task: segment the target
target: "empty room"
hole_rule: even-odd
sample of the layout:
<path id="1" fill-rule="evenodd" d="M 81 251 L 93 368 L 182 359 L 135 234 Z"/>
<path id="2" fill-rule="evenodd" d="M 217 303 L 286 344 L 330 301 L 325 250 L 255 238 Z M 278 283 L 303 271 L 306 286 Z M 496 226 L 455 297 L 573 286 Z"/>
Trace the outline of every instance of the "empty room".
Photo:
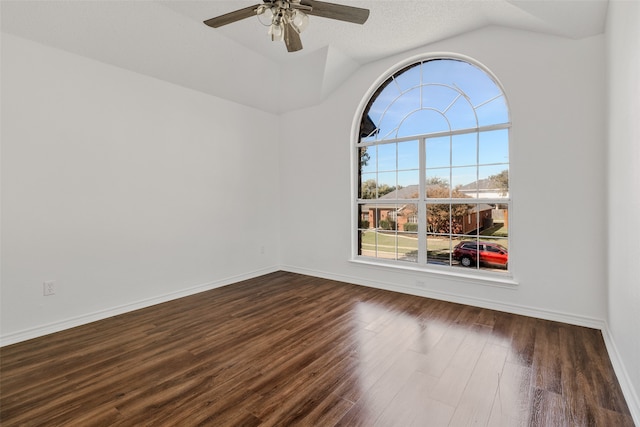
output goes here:
<path id="1" fill-rule="evenodd" d="M 0 426 L 469 426 L 640 426 L 640 115 L 640 1 L 630 0 L 235 0 L 0 0 L 1 36 L 0 88 L 1 258 L 0 307 Z"/>

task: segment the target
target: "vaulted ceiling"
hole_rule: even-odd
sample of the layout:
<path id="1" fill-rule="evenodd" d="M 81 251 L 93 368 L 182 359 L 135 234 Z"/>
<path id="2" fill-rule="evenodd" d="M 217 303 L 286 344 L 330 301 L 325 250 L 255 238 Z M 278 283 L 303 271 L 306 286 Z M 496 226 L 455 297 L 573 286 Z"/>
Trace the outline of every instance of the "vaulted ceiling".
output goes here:
<path id="1" fill-rule="evenodd" d="M 369 20 L 363 26 L 312 16 L 308 28 L 302 35 L 304 50 L 288 54 L 282 42 L 272 42 L 266 34 L 266 27 L 253 17 L 216 29 L 205 26 L 203 20 L 260 2 L 255 0 L 218 1 L 166 0 L 133 1 L 129 0 L 47 0 L 43 1 L 1 0 L 1 27 L 2 31 L 116 66 L 266 111 L 277 113 L 316 104 L 325 97 L 360 66 L 372 61 L 490 25 L 496 25 L 578 39 L 603 33 L 608 0 L 335 0 L 331 2 L 371 9 Z"/>

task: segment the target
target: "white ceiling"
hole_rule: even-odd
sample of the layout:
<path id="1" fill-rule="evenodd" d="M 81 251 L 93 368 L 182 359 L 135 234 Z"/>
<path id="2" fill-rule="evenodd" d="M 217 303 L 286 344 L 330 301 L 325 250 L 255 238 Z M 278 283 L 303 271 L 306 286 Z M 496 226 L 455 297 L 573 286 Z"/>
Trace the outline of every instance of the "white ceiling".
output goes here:
<path id="1" fill-rule="evenodd" d="M 371 9 L 369 20 L 363 26 L 311 16 L 309 28 L 302 34 L 304 50 L 288 54 L 283 43 L 270 41 L 262 24 L 254 17 L 216 29 L 205 26 L 203 20 L 260 2 L 255 0 L 45 0 L 41 1 L 1 0 L 1 30 L 6 32 L 116 66 L 264 110 L 276 113 L 317 103 L 362 64 L 486 26 L 497 25 L 573 38 L 581 38 L 603 33 L 608 0 L 332 0 L 332 2 Z"/>

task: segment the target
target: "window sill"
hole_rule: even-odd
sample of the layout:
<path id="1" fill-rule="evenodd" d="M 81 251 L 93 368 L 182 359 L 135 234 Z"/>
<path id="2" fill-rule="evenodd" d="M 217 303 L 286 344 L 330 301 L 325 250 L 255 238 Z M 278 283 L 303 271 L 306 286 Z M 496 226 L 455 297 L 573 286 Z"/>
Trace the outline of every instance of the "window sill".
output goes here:
<path id="1" fill-rule="evenodd" d="M 439 268 L 435 266 L 428 266 L 422 267 L 415 265 L 405 265 L 404 263 L 388 262 L 383 260 L 373 259 L 362 257 L 355 257 L 349 260 L 353 263 L 376 268 L 380 268 L 389 271 L 398 270 L 410 272 L 419 272 L 431 277 L 448 280 L 491 286 L 495 286 L 515 290 L 519 284 L 509 272 L 494 272 L 476 271 L 460 268 L 461 271 L 457 271 L 448 267 Z"/>

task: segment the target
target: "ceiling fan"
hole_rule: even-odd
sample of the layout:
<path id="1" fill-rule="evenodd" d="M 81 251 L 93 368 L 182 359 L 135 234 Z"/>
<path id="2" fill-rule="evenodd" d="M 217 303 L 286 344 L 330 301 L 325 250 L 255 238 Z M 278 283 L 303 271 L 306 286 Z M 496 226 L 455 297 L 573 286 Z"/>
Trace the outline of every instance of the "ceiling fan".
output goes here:
<path id="1" fill-rule="evenodd" d="M 204 21 L 206 25 L 216 28 L 253 16 L 264 16 L 269 23 L 265 24 L 269 26 L 268 34 L 273 41 L 284 40 L 288 52 L 300 51 L 303 47 L 299 34 L 308 26 L 308 15 L 311 15 L 360 24 L 364 24 L 369 17 L 369 10 L 360 8 L 313 0 L 263 0 L 264 4 L 260 4 L 244 8 Z"/>

